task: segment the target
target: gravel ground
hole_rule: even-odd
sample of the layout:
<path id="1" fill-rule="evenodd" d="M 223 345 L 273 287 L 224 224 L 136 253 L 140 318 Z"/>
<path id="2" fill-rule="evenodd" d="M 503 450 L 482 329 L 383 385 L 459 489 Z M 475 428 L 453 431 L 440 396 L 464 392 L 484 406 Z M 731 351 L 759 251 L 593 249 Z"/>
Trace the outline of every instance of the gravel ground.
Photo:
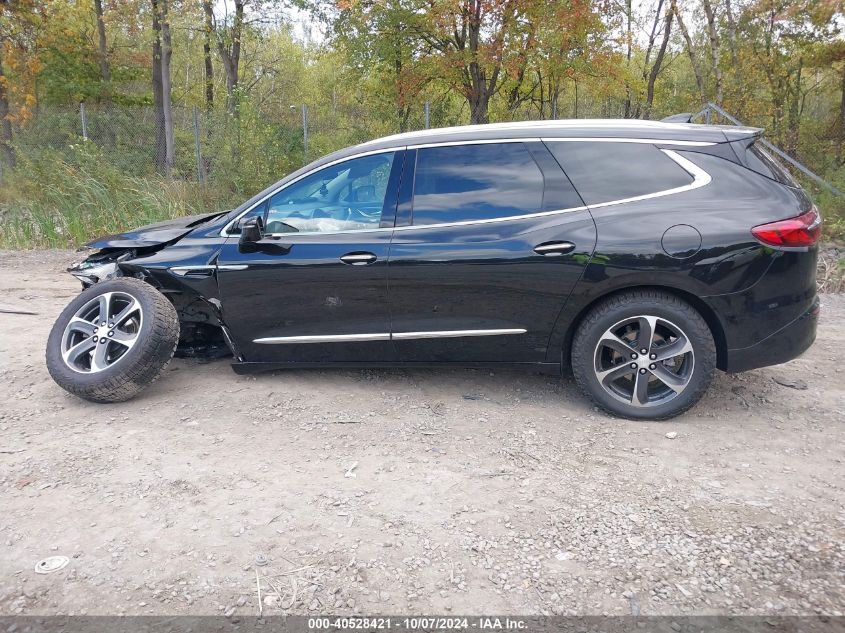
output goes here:
<path id="1" fill-rule="evenodd" d="M 68 252 L 0 253 L 0 304 L 26 307 L 37 315 L 0 313 L 0 614 L 257 614 L 259 576 L 264 614 L 364 613 L 673 614 L 841 614 L 845 609 L 845 447 L 845 295 L 824 295 L 818 343 L 803 357 L 785 365 L 733 376 L 719 374 L 705 400 L 682 418 L 660 424 L 612 419 L 592 408 L 568 379 L 504 371 L 453 370 L 303 371 L 237 377 L 224 362 L 174 361 L 159 382 L 135 400 L 121 405 L 93 405 L 66 394 L 49 379 L 42 350 L 52 321 L 79 286 L 63 269 L 74 256 Z M 36 561 L 54 555 L 68 556 L 70 564 L 53 574 L 36 574 Z"/>

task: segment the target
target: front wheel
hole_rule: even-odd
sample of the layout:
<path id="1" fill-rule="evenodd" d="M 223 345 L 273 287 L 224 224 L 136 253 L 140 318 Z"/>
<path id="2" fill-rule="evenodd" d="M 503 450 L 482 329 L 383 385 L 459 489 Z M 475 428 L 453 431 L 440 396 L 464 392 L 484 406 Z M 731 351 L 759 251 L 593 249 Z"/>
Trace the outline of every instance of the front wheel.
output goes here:
<path id="1" fill-rule="evenodd" d="M 629 291 L 609 298 L 590 310 L 579 325 L 573 340 L 571 360 L 576 382 L 600 407 L 611 413 L 634 419 L 666 419 L 679 415 L 697 403 L 710 384 L 716 366 L 716 352 L 712 333 L 701 315 L 691 306 L 674 295 L 654 290 Z"/>
<path id="2" fill-rule="evenodd" d="M 54 324 L 48 339 L 46 357 L 48 371 L 57 384 L 67 391 L 84 399 L 100 403 L 119 402 L 130 399 L 155 380 L 172 358 L 179 338 L 179 321 L 175 308 L 161 293 L 147 283 L 134 278 L 119 278 L 93 285 L 78 295 L 63 311 Z"/>

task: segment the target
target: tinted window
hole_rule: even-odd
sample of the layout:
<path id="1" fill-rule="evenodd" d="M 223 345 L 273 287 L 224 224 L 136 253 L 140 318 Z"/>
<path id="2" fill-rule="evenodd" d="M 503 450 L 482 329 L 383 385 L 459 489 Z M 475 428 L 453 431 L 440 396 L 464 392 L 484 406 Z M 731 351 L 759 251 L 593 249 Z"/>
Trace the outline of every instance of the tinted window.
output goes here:
<path id="1" fill-rule="evenodd" d="M 535 213 L 541 210 L 543 194 L 543 175 L 523 143 L 497 143 L 493 144 L 472 144 L 419 149 L 416 166 L 413 205 L 413 224 L 419 225 L 495 218 Z"/>
<path id="2" fill-rule="evenodd" d="M 342 231 L 379 227 L 395 153 L 383 153 L 350 160 L 316 171 L 280 191 L 270 198 L 266 205 L 265 214 L 266 229 L 268 233 Z"/>
<path id="3" fill-rule="evenodd" d="M 754 171 L 788 186 L 797 187 L 799 186 L 786 167 L 772 156 L 759 142 L 755 142 L 749 147 L 748 156 L 748 166 Z"/>
<path id="4" fill-rule="evenodd" d="M 692 176 L 654 145 L 644 143 L 600 142 L 560 142 L 548 141 L 547 145 L 587 205 L 596 204 L 654 193 L 690 184 L 693 180 Z"/>

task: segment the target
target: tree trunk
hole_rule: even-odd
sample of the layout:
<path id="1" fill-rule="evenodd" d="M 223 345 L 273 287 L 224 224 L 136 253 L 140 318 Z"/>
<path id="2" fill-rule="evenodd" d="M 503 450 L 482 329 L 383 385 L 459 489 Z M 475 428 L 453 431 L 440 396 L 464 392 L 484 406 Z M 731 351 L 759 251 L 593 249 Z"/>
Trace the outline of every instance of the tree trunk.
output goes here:
<path id="1" fill-rule="evenodd" d="M 203 6 L 205 18 L 204 23 L 204 37 L 203 46 L 205 77 L 205 96 L 206 108 L 209 113 L 213 110 L 214 92 L 214 84 L 213 67 L 211 53 L 211 39 L 214 27 L 213 20 L 213 9 L 211 0 L 203 0 Z"/>
<path id="2" fill-rule="evenodd" d="M 164 120 L 165 144 L 165 173 L 169 176 L 171 175 L 175 164 L 175 154 L 174 131 L 172 111 L 172 95 L 171 72 L 172 44 L 169 20 L 169 0 L 159 0 L 161 37 L 161 69 L 162 101 Z"/>
<path id="3" fill-rule="evenodd" d="M 801 81 L 802 73 L 803 59 L 799 57 L 798 65 L 794 87 L 790 92 L 792 92 L 790 104 L 788 120 L 787 143 L 786 151 L 790 156 L 795 156 L 797 151 L 800 122 Z"/>
<path id="4" fill-rule="evenodd" d="M 781 125 L 783 116 L 783 106 L 788 96 L 784 87 L 784 78 L 782 73 L 778 71 L 775 61 L 777 55 L 774 44 L 774 34 L 776 25 L 778 21 L 778 11 L 776 6 L 772 4 L 768 16 L 764 40 L 767 63 L 763 64 L 769 85 L 772 125 L 766 130 L 768 138 L 773 139 L 774 143 L 779 144 L 783 142 Z"/>
<path id="5" fill-rule="evenodd" d="M 102 0 L 94 0 L 94 4 L 98 36 L 98 61 L 103 89 L 101 95 L 101 101 L 109 105 L 112 100 L 111 71 L 110 67 L 105 26 L 104 22 Z M 116 134 L 113 128 L 106 126 L 101 132 L 99 141 L 109 147 L 114 147 L 116 144 Z"/>
<path id="6" fill-rule="evenodd" d="M 527 69 L 527 62 L 528 56 L 524 54 L 523 60 L 517 72 L 516 83 L 510 91 L 508 95 L 508 109 L 512 112 L 516 110 L 522 103 L 525 99 L 521 92 L 521 88 L 524 81 Z"/>
<path id="7" fill-rule="evenodd" d="M 725 0 L 726 21 L 729 41 L 729 46 L 733 71 L 736 77 L 739 77 L 739 68 L 737 48 L 736 24 L 733 14 L 731 0 Z"/>
<path id="8" fill-rule="evenodd" d="M 701 69 L 694 51 L 692 40 L 678 8 L 676 0 L 672 0 L 671 5 L 672 11 L 674 12 L 675 18 L 684 40 L 700 97 L 700 101 L 702 105 L 706 102 L 706 98 L 705 87 L 702 74 Z"/>
<path id="9" fill-rule="evenodd" d="M 715 83 L 715 103 L 721 106 L 723 99 L 723 93 L 722 76 L 720 64 L 719 46 L 714 13 L 710 0 L 702 0 L 707 20 L 708 33 Z"/>
<path id="10" fill-rule="evenodd" d="M 527 96 L 521 93 L 521 89 L 525 79 L 528 68 L 529 53 L 534 47 L 534 36 L 533 33 L 528 37 L 523 54 L 515 78 L 515 83 L 508 96 L 508 109 L 513 112 L 525 101 Z M 541 111 L 543 102 L 541 98 Z"/>
<path id="11" fill-rule="evenodd" d="M 152 84 L 155 115 L 155 165 L 158 172 L 162 173 L 166 172 L 166 147 L 165 126 L 161 60 L 162 56 L 161 27 L 160 21 L 159 4 L 162 0 L 151 0 L 152 12 L 152 26 L 154 34 L 152 68 Z"/>
<path id="12" fill-rule="evenodd" d="M 101 77 L 104 84 L 106 84 L 106 90 L 110 92 L 109 85 L 111 81 L 111 74 L 108 56 L 107 43 L 103 12 L 102 0 L 94 0 L 98 37 L 98 59 Z"/>
<path id="13" fill-rule="evenodd" d="M 484 124 L 489 123 L 489 102 L 496 89 L 500 70 L 498 66 L 494 69 L 492 77 L 488 80 L 485 72 L 476 61 L 469 63 L 470 83 L 467 92 L 467 99 L 470 110 L 470 124 Z"/>
<path id="14" fill-rule="evenodd" d="M 403 53 L 402 44 L 399 33 L 394 33 L 393 48 L 394 57 L 393 62 L 394 75 L 393 80 L 396 92 L 396 103 L 395 101 L 397 121 L 400 133 L 407 132 L 410 116 L 410 109 L 405 103 L 404 95 L 402 91 L 403 63 Z M 334 91 L 333 93 L 333 102 L 334 100 Z"/>
<path id="15" fill-rule="evenodd" d="M 665 21 L 663 38 L 654 63 L 649 74 L 647 88 L 647 96 L 646 105 L 643 118 L 650 118 L 654 97 L 655 82 L 660 72 L 668 43 L 670 38 L 672 23 L 674 12 L 668 7 L 665 14 Z"/>
<path id="16" fill-rule="evenodd" d="M 470 61 L 467 67 L 467 75 L 468 81 L 465 81 L 466 96 L 470 110 L 470 124 L 484 124 L 489 123 L 489 102 L 497 87 L 501 66 L 497 64 L 493 66 L 492 75 L 488 80 L 485 70 L 479 62 L 480 57 L 479 52 L 481 38 L 482 14 L 483 0 L 470 0 L 469 5 L 470 10 L 467 19 L 467 42 L 469 47 Z M 503 24 L 500 28 L 504 29 L 507 25 Z"/>
<path id="17" fill-rule="evenodd" d="M 841 163 L 843 155 L 843 146 L 845 146 L 845 64 L 843 62 L 841 82 L 841 88 L 840 107 L 838 117 L 838 126 L 837 159 Z"/>
<path id="18" fill-rule="evenodd" d="M 470 109 L 470 124 L 484 124 L 489 123 L 489 104 L 490 96 L 487 92 L 486 87 L 486 82 L 475 83 L 475 84 L 467 99 Z"/>
<path id="19" fill-rule="evenodd" d="M 626 80 L 626 99 L 624 109 L 624 118 L 630 118 L 632 102 L 632 89 L 630 85 L 630 69 L 632 57 L 633 38 L 632 29 L 632 0 L 627 0 L 626 5 L 626 60 L 628 76 Z M 577 103 L 576 110 L 577 112 Z"/>
<path id="20" fill-rule="evenodd" d="M 231 47 L 227 46 L 223 38 L 217 33 L 218 48 L 226 76 L 227 102 L 227 109 L 232 115 L 236 114 L 236 92 L 239 81 L 239 66 L 244 15 L 244 6 L 245 0 L 235 0 L 235 14 L 231 30 Z"/>
<path id="21" fill-rule="evenodd" d="M 558 117 L 558 111 L 560 98 L 563 88 L 559 80 L 555 78 L 553 86 L 550 81 L 549 87 L 550 111 L 550 118 L 555 121 Z"/>
<path id="22" fill-rule="evenodd" d="M 15 166 L 15 153 L 12 144 L 12 126 L 9 117 L 10 110 L 3 67 L 3 61 L 2 57 L 4 49 L 0 45 L 0 157 L 6 165 L 11 168 Z"/>
<path id="23" fill-rule="evenodd" d="M 653 51 L 659 30 L 658 29 L 661 22 L 665 20 L 665 16 L 662 15 L 664 0 L 659 0 L 655 12 L 653 24 L 650 32 L 645 54 L 644 59 L 642 74 L 643 81 L 648 84 L 648 80 L 650 73 L 651 56 Z M 648 116 L 642 110 L 643 105 L 641 101 L 641 96 L 637 93 L 637 102 L 631 113 L 631 118 L 640 118 L 641 116 Z"/>

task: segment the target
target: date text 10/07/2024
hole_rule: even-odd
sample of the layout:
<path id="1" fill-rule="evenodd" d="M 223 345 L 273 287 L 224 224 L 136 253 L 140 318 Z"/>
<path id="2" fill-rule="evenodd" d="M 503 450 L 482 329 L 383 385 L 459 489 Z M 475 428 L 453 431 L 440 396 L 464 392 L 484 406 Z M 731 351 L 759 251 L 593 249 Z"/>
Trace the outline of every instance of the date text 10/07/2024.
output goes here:
<path id="1" fill-rule="evenodd" d="M 387 630 L 391 629 L 406 630 L 500 630 L 523 631 L 527 630 L 527 621 L 518 618 L 502 617 L 405 617 L 398 618 L 388 617 L 375 617 L 358 616 L 336 618 L 326 617 L 308 618 L 308 630 L 314 631 L 323 630 Z"/>

